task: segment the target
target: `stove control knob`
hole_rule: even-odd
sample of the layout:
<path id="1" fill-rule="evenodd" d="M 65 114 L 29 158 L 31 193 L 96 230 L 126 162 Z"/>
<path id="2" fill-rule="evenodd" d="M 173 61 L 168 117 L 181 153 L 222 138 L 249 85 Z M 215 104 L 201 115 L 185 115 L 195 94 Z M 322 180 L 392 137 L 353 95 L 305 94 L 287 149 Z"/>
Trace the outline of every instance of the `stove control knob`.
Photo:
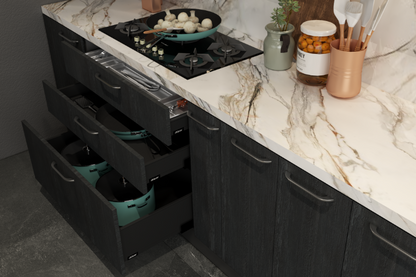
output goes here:
<path id="1" fill-rule="evenodd" d="M 160 56 L 164 55 L 164 49 L 163 48 L 159 48 L 158 53 Z"/>
<path id="2" fill-rule="evenodd" d="M 153 46 L 152 50 L 153 52 L 157 52 L 158 48 L 157 46 Z"/>
<path id="3" fill-rule="evenodd" d="M 145 39 L 141 39 L 139 43 L 141 43 L 139 44 L 143 46 L 146 42 Z"/>
<path id="4" fill-rule="evenodd" d="M 140 37 L 139 36 L 135 36 L 134 38 L 134 42 L 138 43 L 140 39 Z"/>

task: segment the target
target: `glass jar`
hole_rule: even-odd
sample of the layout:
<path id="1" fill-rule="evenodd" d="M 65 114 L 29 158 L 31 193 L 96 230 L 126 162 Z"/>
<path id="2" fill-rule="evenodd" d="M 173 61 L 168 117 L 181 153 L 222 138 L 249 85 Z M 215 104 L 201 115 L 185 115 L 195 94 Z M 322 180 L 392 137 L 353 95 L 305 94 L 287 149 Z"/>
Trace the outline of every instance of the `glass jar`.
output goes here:
<path id="1" fill-rule="evenodd" d="M 329 69 L 330 59 L 330 43 L 335 40 L 336 26 L 330 22 L 322 20 L 310 20 L 301 24 L 301 33 L 297 45 L 297 77 L 300 82 L 308 85 L 321 86 L 326 84 Z"/>

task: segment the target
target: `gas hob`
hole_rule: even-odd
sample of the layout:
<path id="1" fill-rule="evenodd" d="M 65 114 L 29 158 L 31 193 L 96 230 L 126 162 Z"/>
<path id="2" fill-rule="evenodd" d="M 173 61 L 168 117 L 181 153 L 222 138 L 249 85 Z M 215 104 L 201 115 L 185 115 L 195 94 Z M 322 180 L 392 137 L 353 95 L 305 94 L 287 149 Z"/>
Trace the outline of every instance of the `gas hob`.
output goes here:
<path id="1" fill-rule="evenodd" d="M 190 79 L 214 71 L 255 56 L 262 54 L 262 51 L 223 34 L 217 32 L 210 36 L 196 41 L 182 42 L 167 40 L 153 34 L 143 34 L 143 31 L 148 30 L 146 23 L 147 17 L 126 22 L 99 29 L 99 30 L 116 40 L 146 56 L 157 63 L 187 79 Z M 175 33 L 171 33 L 170 36 L 175 36 Z"/>

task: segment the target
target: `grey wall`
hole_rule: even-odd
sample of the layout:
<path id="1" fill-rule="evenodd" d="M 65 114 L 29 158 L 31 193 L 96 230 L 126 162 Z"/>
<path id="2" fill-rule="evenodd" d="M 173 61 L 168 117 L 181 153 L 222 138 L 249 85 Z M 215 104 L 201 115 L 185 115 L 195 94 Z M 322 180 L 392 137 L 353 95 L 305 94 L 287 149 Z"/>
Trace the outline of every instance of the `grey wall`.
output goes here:
<path id="1" fill-rule="evenodd" d="M 56 128 L 63 130 L 63 126 L 51 115 L 47 111 L 41 82 L 44 78 L 53 82 L 54 79 L 42 17 L 41 5 L 57 1 L 45 0 L 32 0 L 28 1 L 16 0 L 1 0 L 0 9 L 0 133 L 0 160 L 4 158 L 23 151 L 27 149 L 20 121 L 25 119 L 43 135 L 47 136 L 52 134 L 52 129 Z"/>

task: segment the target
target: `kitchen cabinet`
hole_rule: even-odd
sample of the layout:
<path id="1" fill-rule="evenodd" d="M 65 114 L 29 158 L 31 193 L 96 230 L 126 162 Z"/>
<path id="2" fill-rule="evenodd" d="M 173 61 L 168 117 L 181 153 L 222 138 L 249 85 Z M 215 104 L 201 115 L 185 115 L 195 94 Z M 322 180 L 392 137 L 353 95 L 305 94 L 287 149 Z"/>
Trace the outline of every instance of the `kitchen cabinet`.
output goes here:
<path id="1" fill-rule="evenodd" d="M 387 276 L 398 276 L 402 277 L 409 276 L 416 276 L 416 240 L 415 238 L 369 210 L 355 202 L 353 205 L 347 242 L 342 274 L 343 277 L 352 276 L 363 276 L 373 277 Z"/>
<path id="2" fill-rule="evenodd" d="M 279 174 L 277 188 L 276 213 L 274 262 L 273 276 L 311 276 L 327 277 L 340 276 L 344 257 L 344 253 L 348 230 L 352 201 L 348 198 L 296 166 L 280 157 L 279 164 Z"/>
<path id="3" fill-rule="evenodd" d="M 188 107 L 189 124 L 190 144 L 192 176 L 193 206 L 195 236 L 204 244 L 210 248 L 218 257 L 223 258 L 221 251 L 222 247 L 221 233 L 222 211 L 222 184 L 221 180 L 222 176 L 221 163 L 221 136 L 220 121 L 201 109 L 190 103 Z"/>
<path id="4" fill-rule="evenodd" d="M 34 171 L 36 178 L 62 210 L 103 254 L 118 271 L 125 272 L 126 262 L 148 248 L 174 234 L 182 232 L 192 227 L 192 199 L 189 163 L 189 154 L 188 121 L 186 113 L 171 119 L 169 115 L 169 108 L 151 97 L 142 89 L 136 87 L 87 56 L 84 52 L 98 48 L 46 16 L 45 21 L 57 85 L 57 87 L 47 81 L 43 82 L 48 110 L 64 124 L 68 127 L 69 131 L 52 138 L 44 138 L 25 121 L 22 123 Z M 105 160 L 144 194 L 154 185 L 156 207 L 155 211 L 120 228 L 116 208 L 77 171 L 69 163 L 60 153 L 65 146 L 79 138 Z M 92 111 L 75 103 L 74 99 L 85 96 L 94 103 L 96 108 L 110 104 L 135 122 L 149 122 L 163 127 L 153 129 L 152 140 L 156 145 L 163 146 L 164 151 L 145 156 L 141 153 L 136 141 L 123 141 L 98 121 Z M 101 82 L 102 77 L 114 83 L 123 93 L 102 87 L 107 85 Z M 83 78 L 100 82 L 90 86 Z M 96 79 L 96 69 L 101 73 Z M 81 74 L 75 73 L 78 69 Z"/>
<path id="5" fill-rule="evenodd" d="M 278 156 L 259 144 L 229 126 L 222 124 L 222 140 L 221 144 L 222 150 L 221 164 L 222 168 L 222 208 L 223 212 L 222 229 L 222 237 L 224 261 L 242 276 L 271 276 L 272 272 L 274 245 L 273 244 L 275 234 L 276 214 L 276 197 L 278 182 Z"/>

